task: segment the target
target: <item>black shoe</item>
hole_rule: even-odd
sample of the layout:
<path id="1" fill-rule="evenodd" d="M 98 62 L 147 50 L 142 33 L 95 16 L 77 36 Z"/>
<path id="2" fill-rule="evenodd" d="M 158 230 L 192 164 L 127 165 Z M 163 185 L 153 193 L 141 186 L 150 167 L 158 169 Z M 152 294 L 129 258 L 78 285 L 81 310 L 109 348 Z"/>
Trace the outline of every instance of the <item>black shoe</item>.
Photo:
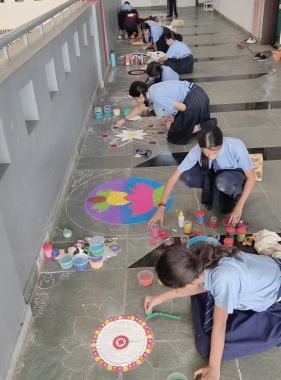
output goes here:
<path id="1" fill-rule="evenodd" d="M 262 54 L 261 53 L 257 53 L 252 59 L 255 60 L 259 60 L 257 59 L 261 58 Z"/>
<path id="2" fill-rule="evenodd" d="M 261 57 L 256 60 L 259 62 L 269 61 L 271 58 L 271 57 L 265 55 L 261 55 Z"/>

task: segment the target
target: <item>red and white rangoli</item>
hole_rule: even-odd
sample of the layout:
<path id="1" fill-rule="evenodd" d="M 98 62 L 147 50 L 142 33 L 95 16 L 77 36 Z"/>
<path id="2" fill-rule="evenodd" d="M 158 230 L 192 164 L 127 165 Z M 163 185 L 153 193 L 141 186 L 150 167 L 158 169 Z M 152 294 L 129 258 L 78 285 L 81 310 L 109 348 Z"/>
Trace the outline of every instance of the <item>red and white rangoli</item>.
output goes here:
<path id="1" fill-rule="evenodd" d="M 146 322 L 139 317 L 127 315 L 110 317 L 107 321 L 102 322 L 94 334 L 91 347 L 95 361 L 102 367 L 110 371 L 121 372 L 135 369 L 147 359 L 153 347 L 153 337 L 150 329 Z"/>

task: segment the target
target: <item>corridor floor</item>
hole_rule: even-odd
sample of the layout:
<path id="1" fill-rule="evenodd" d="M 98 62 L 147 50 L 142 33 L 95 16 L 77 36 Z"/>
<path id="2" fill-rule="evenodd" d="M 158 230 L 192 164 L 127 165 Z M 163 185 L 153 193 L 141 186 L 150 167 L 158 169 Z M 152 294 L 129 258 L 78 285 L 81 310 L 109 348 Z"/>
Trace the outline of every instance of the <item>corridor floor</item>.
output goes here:
<path id="1" fill-rule="evenodd" d="M 84 209 L 85 200 L 95 187 L 116 179 L 145 178 L 163 184 L 175 167 L 177 157 L 186 152 L 195 144 L 195 139 L 185 146 L 178 146 L 167 143 L 159 118 L 147 117 L 127 124 L 145 132 L 143 139 L 119 137 L 111 128 L 114 122 L 113 118 L 96 122 L 93 112 L 80 153 L 57 217 L 51 240 L 57 247 L 69 247 L 79 239 L 99 234 L 109 237 L 117 237 L 122 250 L 118 255 L 107 260 L 102 269 L 82 272 L 62 271 L 56 262 L 44 262 L 31 301 L 33 319 L 17 369 L 15 380 L 91 380 L 108 380 L 117 378 L 127 380 L 165 380 L 169 374 L 176 371 L 184 373 L 191 380 L 193 371 L 206 364 L 195 351 L 189 299 L 181 299 L 161 305 L 158 310 L 181 315 L 180 321 L 165 318 L 148 321 L 156 341 L 148 359 L 135 370 L 118 375 L 100 368 L 93 359 L 90 348 L 92 336 L 99 323 L 112 316 L 127 313 L 145 318 L 143 306 L 145 294 L 157 294 L 164 289 L 155 281 L 149 289 L 140 287 L 136 276 L 140 268 L 134 264 L 154 250 L 150 243 L 151 239 L 144 222 L 136 224 L 110 224 L 92 217 Z M 225 136 L 242 138 L 249 148 L 265 152 L 263 181 L 257 184 L 245 207 L 243 218 L 249 222 L 249 231 L 254 232 L 264 228 L 279 232 L 281 223 L 280 180 L 281 160 L 281 64 L 272 61 L 260 62 L 252 60 L 252 53 L 247 49 L 236 49 L 236 43 L 245 39 L 247 35 L 214 12 L 204 13 L 201 7 L 180 9 L 179 17 L 185 19 L 185 26 L 178 29 L 198 60 L 195 64 L 193 73 L 184 77 L 194 79 L 208 93 L 213 112 Z M 280 349 L 276 348 L 261 354 L 223 363 L 221 380 L 275 380 L 280 378 Z M 135 50 L 124 40 L 116 39 L 117 67 L 111 70 L 104 90 L 100 91 L 95 106 L 110 105 L 121 108 L 132 107 L 135 102 L 127 96 L 131 81 L 146 79 L 146 76 L 130 76 L 121 55 Z M 165 218 L 165 226 L 170 236 L 180 236 L 182 232 L 177 225 L 176 210 L 182 209 L 187 218 L 195 222 L 195 210 L 200 208 L 200 193 L 179 184 L 175 188 L 172 208 Z M 135 157 L 137 148 L 151 149 L 151 158 Z M 207 234 L 224 233 L 225 228 L 221 225 L 216 231 L 204 226 L 200 229 Z M 66 227 L 74 231 L 71 239 L 64 239 L 60 230 Z M 164 13 L 165 9 L 146 9 L 140 14 Z M 222 216 L 207 210 L 207 219 L 213 215 Z M 259 45 L 250 47 L 258 53 Z"/>

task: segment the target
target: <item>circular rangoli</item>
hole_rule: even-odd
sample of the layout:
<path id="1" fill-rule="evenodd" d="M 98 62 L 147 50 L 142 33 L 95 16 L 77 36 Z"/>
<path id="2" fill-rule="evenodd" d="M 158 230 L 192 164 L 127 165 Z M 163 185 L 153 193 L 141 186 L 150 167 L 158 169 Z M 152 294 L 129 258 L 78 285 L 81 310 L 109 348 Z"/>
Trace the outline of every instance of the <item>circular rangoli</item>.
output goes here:
<path id="1" fill-rule="evenodd" d="M 138 317 L 127 315 L 110 317 L 107 321 L 102 322 L 94 334 L 91 347 L 95 361 L 102 367 L 110 371 L 121 372 L 135 369 L 147 359 L 153 347 L 153 338 L 151 330 L 145 321 Z"/>

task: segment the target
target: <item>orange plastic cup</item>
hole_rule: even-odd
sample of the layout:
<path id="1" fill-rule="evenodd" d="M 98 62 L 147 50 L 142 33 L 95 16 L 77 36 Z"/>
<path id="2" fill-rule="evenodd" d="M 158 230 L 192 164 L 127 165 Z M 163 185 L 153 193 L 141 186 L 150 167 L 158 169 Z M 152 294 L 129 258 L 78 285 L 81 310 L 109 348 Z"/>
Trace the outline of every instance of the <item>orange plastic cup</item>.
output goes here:
<path id="1" fill-rule="evenodd" d="M 149 270 L 143 270 L 139 272 L 137 276 L 140 285 L 146 287 L 152 285 L 153 281 L 153 276 L 154 278 L 153 272 Z"/>

